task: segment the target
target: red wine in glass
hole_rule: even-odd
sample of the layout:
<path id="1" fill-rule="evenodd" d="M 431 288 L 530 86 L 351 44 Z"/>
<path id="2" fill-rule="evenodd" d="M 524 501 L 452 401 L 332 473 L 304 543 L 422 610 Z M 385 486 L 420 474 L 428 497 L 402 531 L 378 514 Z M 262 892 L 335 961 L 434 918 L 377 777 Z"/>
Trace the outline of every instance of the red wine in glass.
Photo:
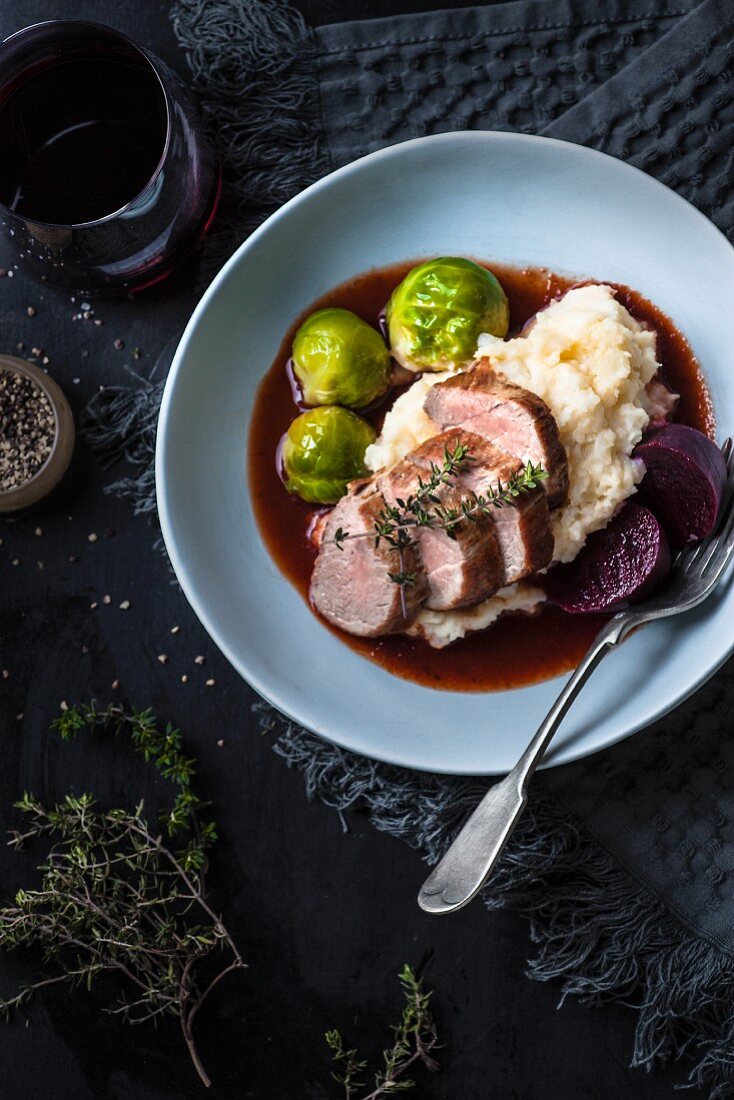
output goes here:
<path id="1" fill-rule="evenodd" d="M 0 49 L 0 218 L 18 261 L 32 275 L 50 284 L 89 292 L 129 291 L 156 282 L 178 264 L 200 240 L 214 215 L 219 187 L 219 161 L 204 132 L 187 87 L 159 60 L 112 28 L 84 22 L 56 21 L 31 26 L 5 40 Z"/>

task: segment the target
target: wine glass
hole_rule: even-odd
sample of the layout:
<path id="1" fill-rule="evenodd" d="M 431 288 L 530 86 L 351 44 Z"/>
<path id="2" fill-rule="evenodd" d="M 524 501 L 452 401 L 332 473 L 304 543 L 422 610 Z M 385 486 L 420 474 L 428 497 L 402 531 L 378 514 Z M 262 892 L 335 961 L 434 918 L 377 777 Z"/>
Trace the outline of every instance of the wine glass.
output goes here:
<path id="1" fill-rule="evenodd" d="M 55 20 L 29 26 L 0 43 L 0 222 L 18 267 L 46 284 L 88 293 L 123 292 L 148 286 L 166 276 L 200 241 L 214 217 L 220 186 L 219 160 L 204 131 L 190 92 L 181 79 L 158 58 L 113 28 L 90 22 Z"/>

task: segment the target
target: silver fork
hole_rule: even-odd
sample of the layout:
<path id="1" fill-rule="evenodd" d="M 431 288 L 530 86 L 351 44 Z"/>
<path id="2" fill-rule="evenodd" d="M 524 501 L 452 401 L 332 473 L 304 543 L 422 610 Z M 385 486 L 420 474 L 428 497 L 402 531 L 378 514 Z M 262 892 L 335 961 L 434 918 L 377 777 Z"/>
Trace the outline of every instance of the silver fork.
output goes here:
<path id="1" fill-rule="evenodd" d="M 660 594 L 643 603 L 617 613 L 603 628 L 569 680 L 515 767 L 504 779 L 492 786 L 468 819 L 449 849 L 423 885 L 418 896 L 419 907 L 432 914 L 444 914 L 462 908 L 480 891 L 494 868 L 527 803 L 527 785 L 563 719 L 585 683 L 604 656 L 619 645 L 630 632 L 642 624 L 688 611 L 702 602 L 712 593 L 734 553 L 734 453 L 729 438 L 722 448 L 727 468 L 727 481 L 716 531 L 706 539 L 683 550 L 677 558 L 669 581 Z"/>

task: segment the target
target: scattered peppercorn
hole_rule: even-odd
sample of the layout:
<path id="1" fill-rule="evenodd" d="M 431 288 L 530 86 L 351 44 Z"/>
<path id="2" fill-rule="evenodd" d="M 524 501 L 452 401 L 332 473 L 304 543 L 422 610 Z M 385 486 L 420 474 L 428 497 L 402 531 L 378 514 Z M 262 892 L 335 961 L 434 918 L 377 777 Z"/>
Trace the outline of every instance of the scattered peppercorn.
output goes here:
<path id="1" fill-rule="evenodd" d="M 114 340 L 114 345 L 113 345 L 116 350 L 122 350 L 125 346 L 124 340 L 120 338 Z"/>
<path id="2" fill-rule="evenodd" d="M 33 306 L 29 306 L 26 311 L 28 316 L 30 317 L 34 317 L 36 313 L 36 311 Z"/>

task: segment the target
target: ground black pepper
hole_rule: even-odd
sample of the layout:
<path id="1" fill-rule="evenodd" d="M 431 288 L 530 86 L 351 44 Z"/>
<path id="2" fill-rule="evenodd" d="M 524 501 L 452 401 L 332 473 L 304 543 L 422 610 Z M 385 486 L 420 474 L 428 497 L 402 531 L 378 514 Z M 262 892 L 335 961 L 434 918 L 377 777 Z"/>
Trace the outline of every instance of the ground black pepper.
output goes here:
<path id="1" fill-rule="evenodd" d="M 11 371 L 0 369 L 0 492 L 6 492 L 21 486 L 35 475 L 50 457 L 56 433 L 56 423 L 54 411 L 48 397 L 31 379 Z"/>

